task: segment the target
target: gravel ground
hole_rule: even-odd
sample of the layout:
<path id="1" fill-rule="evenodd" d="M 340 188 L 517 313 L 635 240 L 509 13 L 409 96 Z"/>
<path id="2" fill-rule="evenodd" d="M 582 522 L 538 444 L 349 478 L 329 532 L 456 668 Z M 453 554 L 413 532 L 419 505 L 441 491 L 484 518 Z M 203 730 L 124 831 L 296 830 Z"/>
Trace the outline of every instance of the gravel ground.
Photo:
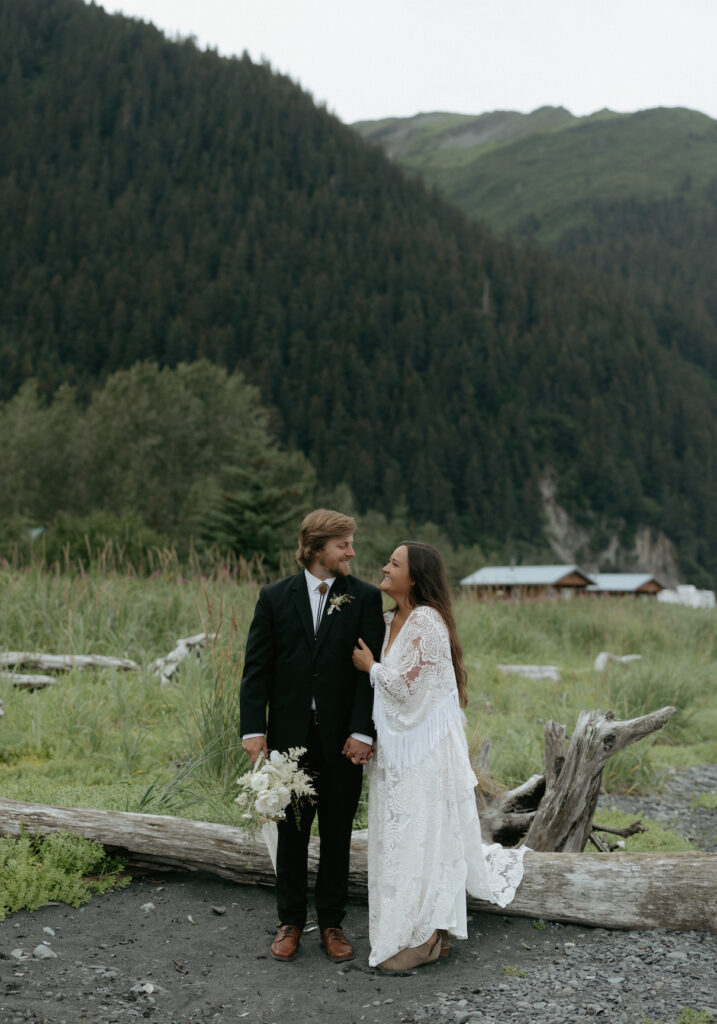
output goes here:
<path id="1" fill-rule="evenodd" d="M 701 849 L 713 852 L 717 851 L 717 810 L 691 806 L 692 795 L 717 792 L 717 764 L 706 764 L 679 771 L 671 771 L 661 792 L 650 796 L 621 796 L 607 795 L 599 797 L 598 808 L 616 807 L 639 817 L 648 817 L 671 828 L 688 839 Z M 598 812 L 595 820 L 600 821 Z"/>
<path id="2" fill-rule="evenodd" d="M 675 1021 L 682 1007 L 709 1011 L 717 1018 L 717 934 L 657 931 L 623 932 L 555 924 L 537 927 L 529 920 L 486 914 L 472 915 L 468 941 L 455 943 L 449 958 L 411 973 L 387 975 L 368 967 L 368 922 L 366 906 L 351 905 L 344 927 L 357 948 L 357 960 L 346 965 L 332 965 L 323 954 L 315 927 L 304 934 L 298 958 L 291 964 L 276 963 L 267 952 L 276 925 L 273 891 L 234 884 L 204 873 L 143 878 L 124 890 L 96 898 L 80 909 L 54 904 L 33 913 L 19 912 L 0 923 L 0 1021 L 4 1024 L 123 1024 L 140 1018 L 163 1024 L 318 1022 L 431 1024 L 573 1022 L 600 1020 L 612 1024 L 642 1024 L 643 1020 Z M 679 773 L 661 798 L 640 798 L 636 813 L 668 821 L 671 814 L 687 835 L 700 835 L 704 818 L 689 809 L 690 792 L 715 788 L 716 767 Z"/>

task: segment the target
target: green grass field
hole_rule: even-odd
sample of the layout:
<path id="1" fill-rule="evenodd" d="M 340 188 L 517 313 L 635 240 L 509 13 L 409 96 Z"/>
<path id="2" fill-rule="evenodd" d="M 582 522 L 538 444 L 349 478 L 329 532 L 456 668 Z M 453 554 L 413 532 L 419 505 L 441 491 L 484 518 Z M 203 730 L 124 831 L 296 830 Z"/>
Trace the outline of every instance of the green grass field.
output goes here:
<path id="1" fill-rule="evenodd" d="M 177 638 L 204 630 L 220 634 L 202 657 L 185 661 L 172 684 L 163 688 L 150 672 L 75 671 L 59 676 L 56 685 L 33 692 L 0 683 L 5 715 L 0 720 L 0 791 L 6 798 L 72 806 L 151 811 L 240 824 L 233 801 L 235 778 L 248 767 L 239 741 L 238 696 L 243 646 L 257 594 L 257 585 L 222 576 L 187 579 L 170 570 L 148 579 L 126 574 L 74 574 L 0 569 L 0 649 L 82 654 L 95 653 L 128 657 L 144 665 L 173 648 Z M 611 792 L 647 792 L 659 787 L 664 768 L 717 760 L 717 700 L 714 683 L 717 655 L 714 614 L 650 602 L 586 600 L 488 604 L 458 597 L 455 609 L 470 675 L 469 742 L 475 752 L 485 737 L 492 739 L 492 770 L 499 784 L 509 786 L 542 769 L 544 723 L 550 717 L 566 724 L 569 733 L 581 708 L 612 708 L 618 717 L 632 717 L 672 703 L 678 710 L 665 729 L 612 758 L 604 774 L 604 787 Z M 538 682 L 502 674 L 496 666 L 504 662 L 559 665 L 563 680 Z M 592 663 L 601 650 L 643 654 L 642 662 L 595 674 Z M 638 836 L 628 841 L 630 849 L 651 848 L 648 840 Z"/>

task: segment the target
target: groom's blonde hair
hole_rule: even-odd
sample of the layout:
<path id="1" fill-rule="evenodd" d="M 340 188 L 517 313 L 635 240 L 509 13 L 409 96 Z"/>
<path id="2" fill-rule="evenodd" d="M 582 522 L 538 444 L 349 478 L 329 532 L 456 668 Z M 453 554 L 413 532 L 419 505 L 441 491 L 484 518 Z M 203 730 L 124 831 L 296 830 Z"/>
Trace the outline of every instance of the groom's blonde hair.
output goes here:
<path id="1" fill-rule="evenodd" d="M 299 534 L 299 544 L 296 556 L 298 563 L 304 568 L 309 568 L 317 554 L 328 540 L 353 534 L 356 528 L 356 522 L 354 518 L 339 512 L 327 509 L 317 509 L 308 514 L 301 523 Z"/>

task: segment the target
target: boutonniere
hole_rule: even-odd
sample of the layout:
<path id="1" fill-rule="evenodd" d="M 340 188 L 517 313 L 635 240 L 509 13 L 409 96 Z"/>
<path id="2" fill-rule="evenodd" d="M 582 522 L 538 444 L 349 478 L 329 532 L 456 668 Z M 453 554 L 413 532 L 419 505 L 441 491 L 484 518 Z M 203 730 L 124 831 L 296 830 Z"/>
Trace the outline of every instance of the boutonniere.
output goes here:
<path id="1" fill-rule="evenodd" d="M 330 615 L 336 610 L 340 611 L 342 606 L 354 600 L 354 595 L 343 593 L 345 594 L 332 596 L 329 601 L 329 606 L 326 614 Z"/>

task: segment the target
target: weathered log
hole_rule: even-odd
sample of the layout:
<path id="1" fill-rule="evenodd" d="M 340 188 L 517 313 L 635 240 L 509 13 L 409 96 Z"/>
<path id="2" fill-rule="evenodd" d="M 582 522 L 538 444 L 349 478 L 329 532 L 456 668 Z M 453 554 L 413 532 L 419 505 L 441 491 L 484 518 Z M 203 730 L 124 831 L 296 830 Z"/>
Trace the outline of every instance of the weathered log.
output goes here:
<path id="1" fill-rule="evenodd" d="M 537 681 L 548 679 L 547 680 L 558 682 L 561 680 L 561 671 L 558 666 L 550 665 L 530 665 L 508 664 L 500 664 L 496 667 L 504 674 L 517 675 Z"/>
<path id="2" fill-rule="evenodd" d="M 620 656 L 607 652 L 600 652 L 596 658 L 594 664 L 594 672 L 601 672 L 605 670 L 610 662 L 625 666 L 633 663 L 642 660 L 642 656 L 638 654 L 632 654 Z"/>
<path id="3" fill-rule="evenodd" d="M 668 929 L 717 931 L 717 855 L 701 853 L 616 853 L 610 856 L 600 853 L 535 853 L 526 854 L 524 878 L 512 903 L 501 912 L 508 915 L 539 917 L 550 920 L 626 929 L 663 927 Z M 488 909 L 486 905 L 469 900 L 469 905 L 481 910 Z M 543 905 L 546 911 L 538 913 L 536 907 Z"/>
<path id="4" fill-rule="evenodd" d="M 540 801 L 545 791 L 545 776 L 536 774 L 514 789 L 496 795 L 487 801 L 482 800 L 482 790 L 477 791 L 477 802 L 484 842 L 498 842 L 504 845 L 516 845 L 526 833 L 536 813 Z"/>
<path id="5" fill-rule="evenodd" d="M 611 756 L 630 744 L 662 727 L 677 709 L 667 707 L 632 720 L 618 721 L 610 711 L 580 712 L 569 746 L 565 753 L 564 727 L 548 720 L 545 727 L 546 747 L 545 791 L 525 837 L 524 843 L 536 851 L 579 852 L 584 849 L 592 830 L 592 822 L 600 790 L 603 768 Z"/>
<path id="6" fill-rule="evenodd" d="M 676 709 L 668 707 L 630 721 L 616 721 L 612 712 L 581 712 L 566 751 L 566 727 L 551 720 L 545 724 L 545 773 L 532 777 L 518 787 L 507 792 L 492 794 L 487 787 L 479 787 L 476 797 L 485 840 L 513 846 L 522 840 L 532 849 L 547 852 L 579 852 L 583 850 L 592 832 L 592 821 L 599 793 L 604 765 L 612 754 L 663 726 Z M 487 773 L 488 767 L 484 750 L 481 770 Z"/>
<path id="7" fill-rule="evenodd" d="M 158 658 L 149 666 L 154 675 L 160 676 L 160 685 L 165 686 L 170 682 L 179 665 L 192 651 L 197 651 L 205 646 L 208 640 L 215 640 L 219 634 L 200 633 L 190 637 L 178 639 L 174 649 L 165 656 Z"/>
<path id="8" fill-rule="evenodd" d="M 566 726 L 549 719 L 544 728 L 545 752 L 545 782 L 546 788 L 554 785 L 562 770 L 565 760 Z"/>
<path id="9" fill-rule="evenodd" d="M 702 853 L 618 854 L 610 857 L 600 854 L 530 853 L 524 858 L 525 875 L 513 902 L 505 909 L 469 897 L 469 908 L 479 911 L 625 929 L 662 927 L 674 930 L 717 930 L 717 856 Z M 243 884 L 274 885 L 274 873 L 263 845 L 238 828 L 165 816 L 54 807 L 0 799 L 0 834 L 18 836 L 23 828 L 32 833 L 48 834 L 63 828 L 102 843 L 108 850 L 128 855 L 130 862 L 161 869 L 205 870 Z M 358 834 L 353 838 L 349 889 L 353 899 L 364 901 L 367 895 L 366 835 Z M 310 873 L 314 876 L 318 859 L 318 839 L 310 840 Z"/>
<path id="10" fill-rule="evenodd" d="M 623 837 L 629 837 L 633 835 L 648 832 L 647 828 L 642 824 L 641 820 L 637 820 L 630 825 L 622 828 L 616 827 L 603 826 L 593 822 L 592 827 L 593 831 L 598 831 Z"/>
<path id="11" fill-rule="evenodd" d="M 25 674 L 0 672 L 0 682 L 4 682 L 17 687 L 32 689 L 38 689 L 55 684 L 58 680 L 54 677 L 37 674 Z"/>
<path id="12" fill-rule="evenodd" d="M 612 851 L 625 848 L 624 838 L 647 832 L 648 830 L 640 820 L 634 822 L 629 826 L 623 828 L 603 826 L 593 823 L 591 827 L 592 829 L 589 836 L 589 841 L 601 852 L 612 852 Z M 614 843 L 609 843 L 603 836 L 607 833 L 608 834 L 621 836 L 623 838 Z"/>
<path id="13" fill-rule="evenodd" d="M 141 667 L 136 663 L 128 659 L 95 655 L 63 655 L 45 654 L 41 652 L 0 652 L 0 667 L 22 667 L 44 671 L 70 671 L 74 669 L 84 670 L 99 668 L 114 668 L 126 671 L 138 671 Z"/>
<path id="14" fill-rule="evenodd" d="M 592 830 L 588 838 L 590 843 L 600 852 L 607 853 L 611 852 L 611 846 L 595 832 Z"/>
<path id="15" fill-rule="evenodd" d="M 66 672 L 75 669 L 84 670 L 102 668 L 112 668 L 124 671 L 139 671 L 142 667 L 132 660 L 98 655 L 61 655 L 38 652 L 0 652 L 0 667 L 38 669 L 45 672 Z M 192 652 L 204 647 L 207 641 L 216 639 L 217 634 L 200 633 L 177 641 L 175 648 L 165 656 L 158 658 L 150 664 L 149 669 L 160 677 L 161 686 L 167 685 L 183 660 Z M 27 688 L 42 688 L 58 681 L 52 676 L 0 672 L 0 681 Z"/>

